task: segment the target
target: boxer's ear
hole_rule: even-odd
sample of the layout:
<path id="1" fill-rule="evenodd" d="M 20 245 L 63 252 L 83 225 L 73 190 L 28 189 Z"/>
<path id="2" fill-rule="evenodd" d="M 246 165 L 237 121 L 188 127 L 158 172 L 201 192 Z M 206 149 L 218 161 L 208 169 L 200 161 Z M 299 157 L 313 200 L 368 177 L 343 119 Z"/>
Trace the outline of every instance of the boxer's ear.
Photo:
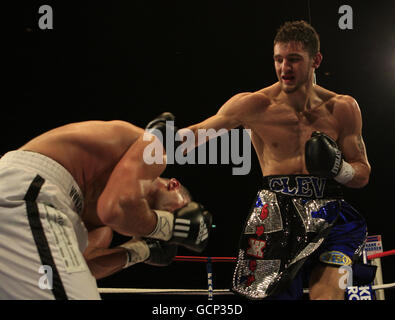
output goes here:
<path id="1" fill-rule="evenodd" d="M 321 53 L 322 52 L 318 52 L 313 58 L 313 61 L 312 66 L 314 69 L 318 69 L 321 63 L 322 63 L 323 57 Z"/>

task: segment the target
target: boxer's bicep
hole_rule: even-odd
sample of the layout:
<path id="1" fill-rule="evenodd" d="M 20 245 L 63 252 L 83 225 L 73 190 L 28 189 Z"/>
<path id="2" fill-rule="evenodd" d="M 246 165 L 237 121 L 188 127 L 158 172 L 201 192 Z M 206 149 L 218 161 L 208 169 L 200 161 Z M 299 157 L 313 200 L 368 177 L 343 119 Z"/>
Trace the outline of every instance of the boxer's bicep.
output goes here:
<path id="1" fill-rule="evenodd" d="M 345 111 L 343 115 L 343 129 L 338 142 L 344 156 L 346 162 L 351 164 L 355 171 L 354 179 L 350 184 L 350 186 L 359 187 L 364 186 L 368 182 L 371 169 L 367 156 L 366 147 L 362 135 L 362 119 L 360 110 L 356 101 L 350 97 L 346 97 Z"/>
<path id="2" fill-rule="evenodd" d="M 239 126 L 241 124 L 239 120 L 235 118 L 231 115 L 221 111 L 216 114 L 199 123 L 190 126 L 185 129 L 191 130 L 194 133 L 195 137 L 198 137 L 199 131 L 197 130 L 212 130 L 219 131 L 224 129 L 229 130 Z M 182 135 L 186 135 L 184 129 L 181 129 L 180 132 Z"/>
<path id="3" fill-rule="evenodd" d="M 358 134 L 350 134 L 343 138 L 342 145 L 341 143 L 340 147 L 343 151 L 344 156 L 346 161 L 350 163 L 356 162 L 360 162 L 364 163 L 367 162 L 367 158 L 366 149 L 362 136 L 360 133 L 356 133 Z"/>
<path id="4" fill-rule="evenodd" d="M 367 162 L 367 158 L 366 149 L 363 139 L 362 134 L 362 118 L 360 109 L 356 101 L 351 97 L 344 97 L 344 106 L 342 129 L 341 134 L 339 138 L 339 145 L 345 157 L 346 161 L 351 162 Z"/>
<path id="5" fill-rule="evenodd" d="M 229 130 L 237 127 L 241 125 L 241 122 L 235 117 L 233 115 L 220 110 L 218 113 L 212 116 L 201 122 L 182 129 L 178 132 L 182 138 L 183 144 L 184 144 L 185 152 L 192 150 L 193 148 L 202 144 L 213 138 L 215 138 L 225 133 Z M 188 139 L 190 133 L 191 133 L 191 137 Z"/>
<path id="6" fill-rule="evenodd" d="M 160 153 L 161 161 L 153 162 L 151 158 L 147 154 L 151 154 L 156 151 L 151 144 L 161 144 L 152 134 L 150 139 L 141 136 L 127 151 L 113 170 L 105 187 L 98 200 L 97 208 L 98 214 L 104 223 L 112 224 L 122 220 L 132 213 L 138 217 L 140 211 L 150 210 L 144 198 L 145 198 L 143 187 L 143 181 L 151 181 L 160 176 L 165 169 L 166 165 L 163 155 Z M 162 148 L 158 147 L 156 152 L 163 152 Z"/>
<path id="7" fill-rule="evenodd" d="M 216 114 L 197 124 L 187 127 L 197 135 L 197 130 L 202 129 L 208 130 L 209 129 L 213 129 L 217 131 L 224 129 L 229 130 L 241 126 L 245 126 L 252 119 L 256 119 L 256 113 L 262 112 L 262 111 L 269 103 L 268 97 L 261 93 L 257 93 L 244 92 L 235 95 L 223 104 Z"/>
<path id="8" fill-rule="evenodd" d="M 359 188 L 363 187 L 368 183 L 370 175 L 371 168 L 366 155 L 366 152 L 362 137 L 359 133 L 354 135 L 349 135 L 343 139 L 343 143 L 341 146 L 345 160 L 346 162 L 350 164 L 354 171 L 353 177 L 351 181 L 345 184 L 348 187 L 355 188 Z"/>

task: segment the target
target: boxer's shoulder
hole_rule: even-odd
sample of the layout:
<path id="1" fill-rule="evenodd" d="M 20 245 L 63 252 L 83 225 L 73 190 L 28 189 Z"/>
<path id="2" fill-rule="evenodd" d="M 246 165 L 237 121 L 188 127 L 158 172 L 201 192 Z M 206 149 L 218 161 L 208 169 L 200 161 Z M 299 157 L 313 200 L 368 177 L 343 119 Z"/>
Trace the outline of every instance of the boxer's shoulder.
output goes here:
<path id="1" fill-rule="evenodd" d="M 245 125 L 252 121 L 256 118 L 256 114 L 261 112 L 266 109 L 267 106 L 270 105 L 270 99 L 264 94 L 260 92 L 244 92 L 236 94 L 232 97 L 222 106 L 218 112 L 218 115 L 225 116 L 230 119 L 236 119 L 236 122 Z"/>
<path id="2" fill-rule="evenodd" d="M 315 88 L 315 92 L 324 103 L 327 110 L 342 122 L 347 121 L 351 121 L 360 115 L 360 111 L 359 106 L 356 100 L 352 96 L 344 94 L 340 94 L 326 89 L 322 87 L 317 85 Z"/>
<path id="3" fill-rule="evenodd" d="M 266 102 L 272 103 L 278 96 L 281 92 L 281 87 L 279 83 L 280 82 L 278 82 L 254 92 L 256 95 L 256 97 L 260 97 L 262 99 Z"/>
<path id="4" fill-rule="evenodd" d="M 261 91 L 258 91 L 254 92 L 245 92 L 239 93 L 233 96 L 228 102 L 232 102 L 237 103 L 238 106 L 249 107 L 253 107 L 253 108 L 257 106 L 267 105 L 270 103 L 270 99 L 268 95 L 265 92 Z"/>
<path id="5" fill-rule="evenodd" d="M 345 126 L 350 126 L 356 123 L 361 121 L 361 112 L 358 104 L 356 100 L 351 96 L 338 94 L 333 99 L 333 106 L 334 114 L 339 121 L 341 123 Z"/>
<path id="6" fill-rule="evenodd" d="M 235 104 L 238 110 L 243 116 L 245 118 L 252 115 L 255 119 L 256 114 L 266 110 L 269 105 L 272 104 L 272 99 L 268 95 L 268 94 L 262 91 L 257 91 L 255 92 L 251 92 L 238 94 L 233 98 L 237 99 Z"/>
<path id="7" fill-rule="evenodd" d="M 83 151 L 88 149 L 94 151 L 93 154 L 108 154 L 110 150 L 114 154 L 121 155 L 144 133 L 144 129 L 122 120 L 113 120 L 111 121 L 88 121 L 72 124 L 71 124 L 69 128 L 59 132 L 59 137 L 63 136 L 62 140 L 72 144 L 74 147 Z"/>
<path id="8" fill-rule="evenodd" d="M 318 95 L 320 99 L 327 103 L 325 104 L 331 105 L 335 108 L 340 109 L 358 107 L 358 105 L 356 101 L 352 96 L 344 94 L 340 94 L 329 90 L 317 85 L 316 85 L 314 89 L 316 94 Z"/>
<path id="9" fill-rule="evenodd" d="M 99 137 L 104 137 L 109 136 L 116 137 L 120 138 L 125 137 L 129 139 L 133 138 L 137 139 L 140 135 L 144 133 L 144 129 L 126 121 L 121 120 L 117 120 L 103 121 L 91 120 L 93 121 L 88 121 L 70 124 L 70 131 L 75 131 L 78 135 L 83 136 L 83 134 L 92 135 Z"/>

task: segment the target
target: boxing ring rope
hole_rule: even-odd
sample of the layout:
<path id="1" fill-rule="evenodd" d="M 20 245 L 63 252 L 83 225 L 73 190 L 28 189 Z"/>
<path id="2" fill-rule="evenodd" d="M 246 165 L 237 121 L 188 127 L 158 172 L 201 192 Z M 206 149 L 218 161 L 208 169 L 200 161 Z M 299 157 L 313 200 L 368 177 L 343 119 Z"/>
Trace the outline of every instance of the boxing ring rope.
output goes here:
<path id="1" fill-rule="evenodd" d="M 383 257 L 386 256 L 395 255 L 395 250 L 389 250 L 384 252 L 371 255 L 369 255 L 366 257 L 370 260 Z"/>
<path id="2" fill-rule="evenodd" d="M 175 295 L 179 294 L 184 295 L 209 295 L 209 289 L 155 289 L 133 288 L 99 288 L 99 293 L 103 293 L 107 294 L 110 293 L 133 294 L 170 294 Z M 230 289 L 214 289 L 213 291 L 214 295 L 235 295 Z M 395 283 L 392 283 L 372 286 L 373 291 L 374 290 L 395 288 Z M 308 294 L 309 290 L 308 289 L 304 289 L 303 292 Z"/>
<path id="3" fill-rule="evenodd" d="M 162 294 L 181 295 L 208 295 L 210 301 L 210 296 L 215 295 L 235 295 L 230 289 L 168 289 L 157 289 L 135 288 L 99 288 L 99 293 L 110 294 L 108 293 L 133 294 L 153 294 L 158 295 Z M 193 256 L 176 256 L 172 261 L 187 262 L 204 262 L 210 264 L 214 262 L 224 262 L 231 263 L 236 262 L 237 258 L 235 257 L 215 257 Z M 366 256 L 370 260 L 374 260 L 386 256 L 395 255 L 395 250 L 390 250 L 384 252 Z M 395 283 L 390 283 L 388 284 L 380 284 L 372 286 L 372 290 L 379 290 L 395 288 Z M 303 292 L 308 293 L 309 289 L 304 289 Z"/>
<path id="4" fill-rule="evenodd" d="M 99 288 L 99 293 L 124 293 L 129 294 L 127 293 L 140 294 L 170 294 L 175 295 L 179 294 L 184 295 L 203 295 L 207 296 L 211 290 L 205 289 L 155 289 L 133 288 Z M 230 289 L 214 289 L 213 292 L 214 295 L 233 295 Z"/>
<path id="5" fill-rule="evenodd" d="M 179 261 L 190 262 L 188 261 L 195 262 L 208 262 L 208 259 L 209 257 L 191 256 L 177 256 L 172 260 L 175 261 Z M 236 257 L 210 257 L 210 258 L 211 262 L 236 262 Z"/>
<path id="6" fill-rule="evenodd" d="M 197 256 L 177 256 L 172 260 L 175 261 L 184 261 L 203 262 L 208 262 L 209 257 Z M 371 255 L 369 255 L 366 257 L 370 260 L 383 257 L 386 256 L 395 255 L 395 250 L 390 250 L 388 251 L 384 251 L 384 252 Z M 238 259 L 235 257 L 210 257 L 211 261 L 214 262 L 234 262 Z"/>

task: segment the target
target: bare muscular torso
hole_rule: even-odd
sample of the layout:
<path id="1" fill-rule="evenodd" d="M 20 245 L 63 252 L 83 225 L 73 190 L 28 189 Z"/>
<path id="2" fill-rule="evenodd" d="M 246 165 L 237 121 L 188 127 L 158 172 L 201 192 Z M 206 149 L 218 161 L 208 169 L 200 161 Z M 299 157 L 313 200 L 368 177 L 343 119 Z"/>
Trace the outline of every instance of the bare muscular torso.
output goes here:
<path id="1" fill-rule="evenodd" d="M 287 102 L 281 95 L 280 87 L 278 83 L 259 91 L 270 101 L 264 108 L 259 106 L 251 113 L 253 117 L 246 116 L 245 127 L 252 130 L 251 138 L 258 157 L 263 175 L 290 174 L 308 174 L 305 166 L 304 151 L 306 141 L 310 138 L 313 131 L 319 131 L 324 132 L 336 141 L 339 137 L 342 127 L 342 97 L 319 86 L 315 86 L 315 96 L 310 106 L 303 111 L 299 111 L 287 103 Z"/>
<path id="2" fill-rule="evenodd" d="M 111 121 L 107 122 L 99 121 L 89 121 L 70 124 L 49 131 L 35 138 L 19 149 L 37 152 L 47 156 L 58 162 L 70 172 L 81 189 L 84 195 L 84 210 L 82 214 L 82 219 L 89 230 L 102 224 L 96 213 L 97 200 L 105 186 L 113 169 L 123 155 L 144 131 L 140 128 L 126 122 L 120 121 Z"/>

